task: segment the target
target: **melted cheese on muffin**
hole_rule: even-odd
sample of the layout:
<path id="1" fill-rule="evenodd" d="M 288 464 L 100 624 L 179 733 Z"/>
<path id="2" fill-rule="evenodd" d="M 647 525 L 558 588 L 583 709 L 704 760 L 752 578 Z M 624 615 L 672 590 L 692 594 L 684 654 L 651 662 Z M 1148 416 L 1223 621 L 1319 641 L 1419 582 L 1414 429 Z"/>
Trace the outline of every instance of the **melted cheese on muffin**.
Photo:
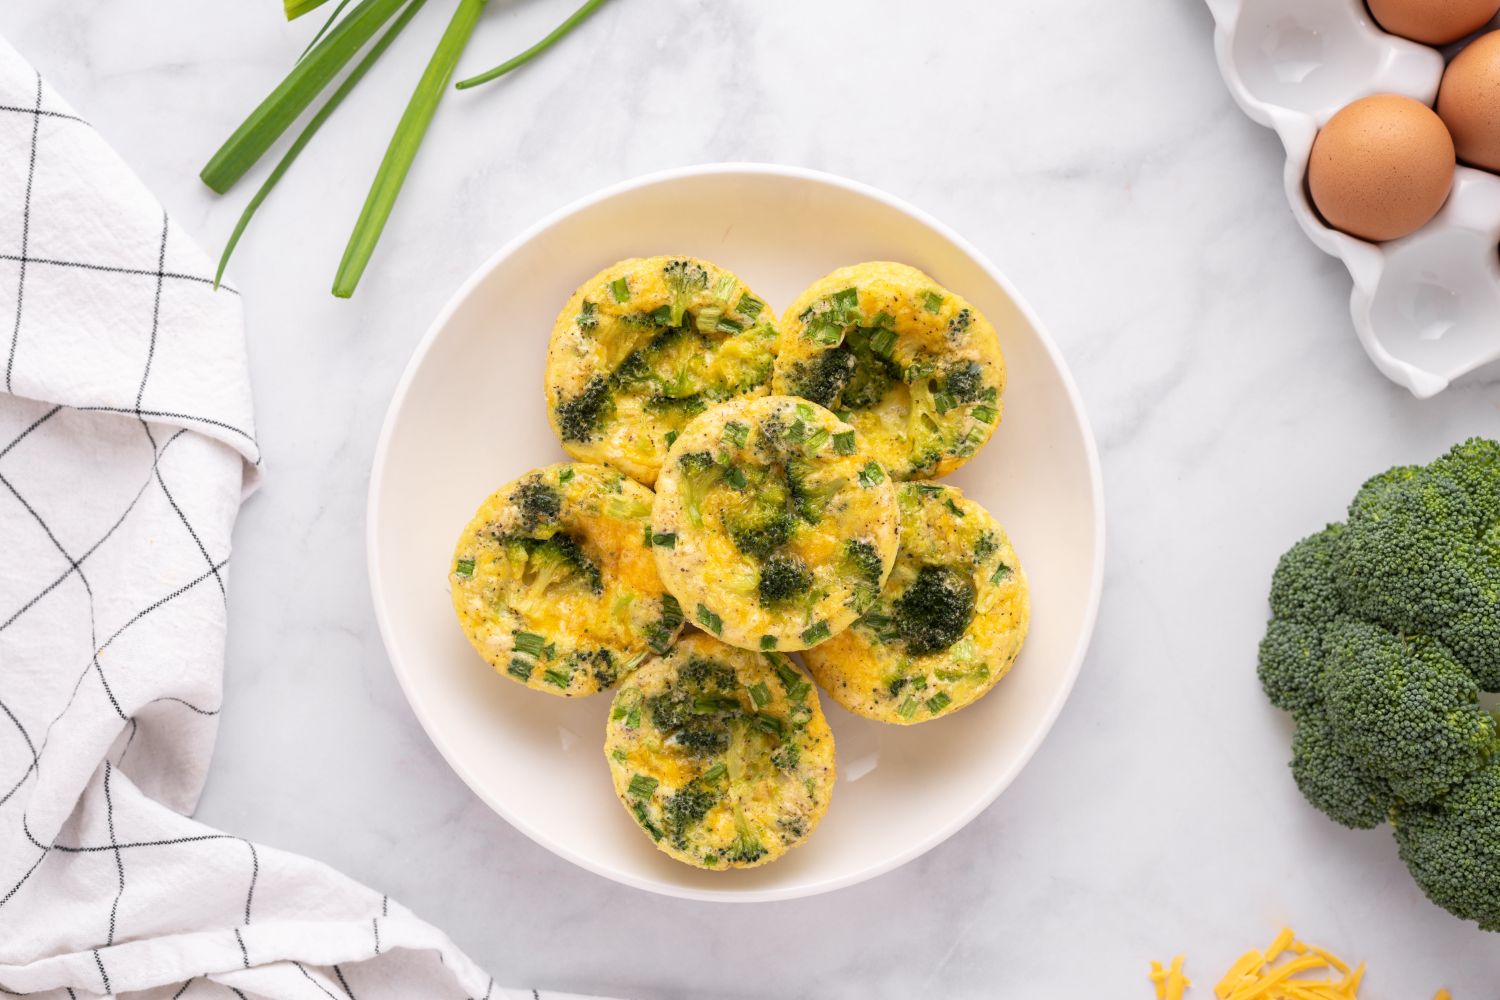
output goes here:
<path id="1" fill-rule="evenodd" d="M 652 520 L 658 567 L 667 589 L 679 599 L 687 619 L 736 647 L 761 650 L 795 650 L 813 646 L 848 627 L 875 598 L 895 559 L 899 518 L 893 484 L 881 464 L 863 453 L 857 433 L 827 410 L 795 397 L 775 396 L 734 400 L 702 414 L 684 429 L 669 452 L 660 477 Z"/>
<path id="2" fill-rule="evenodd" d="M 499 672 L 534 689 L 562 696 L 586 695 L 613 686 L 651 652 L 666 652 L 683 626 L 681 607 L 662 585 L 650 549 L 651 491 L 611 469 L 588 464 L 558 464 L 531 472 L 489 496 L 460 536 L 450 569 L 451 598 L 460 624 L 473 647 Z"/>
<path id="3" fill-rule="evenodd" d="M 914 481 L 900 486 L 901 544 L 896 564 L 875 605 L 852 628 L 803 655 L 822 688 L 847 710 L 879 721 L 901 724 L 922 722 L 957 711 L 989 692 L 1010 669 L 1023 643 L 1029 624 L 1029 594 L 1026 578 L 1006 534 L 987 511 L 954 488 Z"/>
<path id="4" fill-rule="evenodd" d="M 576 291 L 559 316 L 551 333 L 545 379 L 549 418 L 567 453 L 580 460 L 611 465 L 651 486 L 673 437 L 694 417 L 718 402 L 744 395 L 767 394 L 778 338 L 774 312 L 732 274 L 696 258 L 653 257 L 625 260 L 597 274 Z"/>
<path id="5" fill-rule="evenodd" d="M 813 685 L 786 657 L 732 648 L 702 633 L 689 633 L 667 656 L 647 662 L 616 692 L 604 746 L 614 786 L 622 803 L 660 850 L 686 864 L 709 869 L 752 867 L 769 863 L 809 836 L 827 810 L 835 778 L 834 742 Z"/>
<path id="6" fill-rule="evenodd" d="M 871 452 L 898 480 L 942 477 L 965 463 L 991 436 L 1001 418 L 1006 369 L 995 329 L 976 308 L 917 269 L 899 263 L 873 262 L 838 269 L 807 288 L 785 313 L 771 391 L 805 397 L 831 409 L 860 432 Z"/>

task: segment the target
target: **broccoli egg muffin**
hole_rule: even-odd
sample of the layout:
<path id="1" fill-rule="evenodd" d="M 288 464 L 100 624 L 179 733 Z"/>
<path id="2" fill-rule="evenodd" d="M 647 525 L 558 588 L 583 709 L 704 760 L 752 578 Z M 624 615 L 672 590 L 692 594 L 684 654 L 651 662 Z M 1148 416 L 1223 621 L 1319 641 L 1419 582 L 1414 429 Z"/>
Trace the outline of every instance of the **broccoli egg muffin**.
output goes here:
<path id="1" fill-rule="evenodd" d="M 874 456 L 899 480 L 942 477 L 965 463 L 990 437 L 1001 418 L 1006 369 L 995 328 L 975 308 L 916 269 L 899 263 L 873 262 L 838 269 L 807 288 L 785 313 L 771 391 L 804 397 L 830 409 L 860 432 Z"/>
<path id="2" fill-rule="evenodd" d="M 850 712 L 883 722 L 912 725 L 955 712 L 988 693 L 1010 669 L 1026 636 L 1029 622 L 1029 593 L 1026 578 L 1005 532 L 986 510 L 953 488 L 925 482 L 903 483 L 898 492 L 901 515 L 901 544 L 896 564 L 875 605 L 853 627 L 804 655 L 810 670 L 825 691 Z"/>
<path id="3" fill-rule="evenodd" d="M 856 431 L 825 409 L 795 397 L 773 396 L 735 400 L 710 410 L 687 425 L 670 450 L 660 476 L 652 520 L 657 566 L 667 589 L 677 597 L 688 619 L 731 645 L 758 650 L 795 650 L 813 646 L 844 630 L 870 606 L 890 571 L 897 551 L 899 523 L 894 486 L 881 464 L 864 453 Z"/>
<path id="4" fill-rule="evenodd" d="M 562 696 L 586 695 L 615 685 L 651 652 L 666 653 L 684 625 L 679 602 L 662 586 L 650 548 L 651 491 L 614 470 L 590 464 L 558 464 L 533 471 L 495 492 L 483 503 L 458 540 L 449 574 L 453 605 L 463 631 L 479 654 L 504 675 L 535 689 Z"/>
<path id="5" fill-rule="evenodd" d="M 785 656 L 735 649 L 699 632 L 686 635 L 667 656 L 644 664 L 615 694 L 604 746 L 614 786 L 622 803 L 660 850 L 685 863 L 707 869 L 760 866 L 774 860 L 809 836 L 827 810 L 835 779 L 834 741 L 813 685 Z"/>
<path id="6" fill-rule="evenodd" d="M 575 292 L 556 321 L 550 339 L 545 378 L 549 418 L 567 453 L 578 460 L 611 465 L 649 486 L 654 483 L 668 447 L 686 423 L 712 405 L 742 395 L 767 395 L 779 335 L 773 311 L 733 275 L 704 260 L 676 256 L 627 259 L 597 274 Z"/>

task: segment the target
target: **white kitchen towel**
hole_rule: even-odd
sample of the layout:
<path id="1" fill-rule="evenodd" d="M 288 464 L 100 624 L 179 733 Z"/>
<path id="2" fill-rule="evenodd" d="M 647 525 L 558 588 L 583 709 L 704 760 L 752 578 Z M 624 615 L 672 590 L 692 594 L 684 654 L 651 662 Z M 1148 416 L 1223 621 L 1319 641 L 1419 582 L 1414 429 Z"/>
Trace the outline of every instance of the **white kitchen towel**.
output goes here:
<path id="1" fill-rule="evenodd" d="M 0 996 L 174 998 L 535 998 L 535 991 L 502 991 L 442 934 L 393 902 L 322 865 L 207 828 L 187 818 L 200 796 L 220 712 L 231 528 L 242 500 L 257 485 L 259 470 L 238 295 L 211 285 L 212 266 L 115 155 L 14 50 L 0 40 L 0 534 Z"/>

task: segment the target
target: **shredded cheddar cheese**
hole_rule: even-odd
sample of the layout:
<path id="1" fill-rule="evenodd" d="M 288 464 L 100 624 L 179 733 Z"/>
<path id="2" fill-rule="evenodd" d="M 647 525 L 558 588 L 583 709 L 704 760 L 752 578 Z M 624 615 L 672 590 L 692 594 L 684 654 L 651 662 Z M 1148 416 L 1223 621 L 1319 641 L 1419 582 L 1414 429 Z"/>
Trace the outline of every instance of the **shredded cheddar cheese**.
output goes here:
<path id="1" fill-rule="evenodd" d="M 1323 948 L 1308 945 L 1298 940 L 1290 928 L 1283 928 L 1264 951 L 1252 949 L 1236 960 L 1214 988 L 1215 1000 L 1358 1000 L 1358 991 L 1366 969 L 1362 963 L 1353 967 Z M 1190 983 L 1183 971 L 1184 956 L 1178 955 L 1165 969 L 1159 961 L 1152 961 L 1149 978 L 1155 989 L 1156 1000 L 1183 1000 Z M 1432 1000 L 1453 1000 L 1448 989 L 1440 989 Z"/>

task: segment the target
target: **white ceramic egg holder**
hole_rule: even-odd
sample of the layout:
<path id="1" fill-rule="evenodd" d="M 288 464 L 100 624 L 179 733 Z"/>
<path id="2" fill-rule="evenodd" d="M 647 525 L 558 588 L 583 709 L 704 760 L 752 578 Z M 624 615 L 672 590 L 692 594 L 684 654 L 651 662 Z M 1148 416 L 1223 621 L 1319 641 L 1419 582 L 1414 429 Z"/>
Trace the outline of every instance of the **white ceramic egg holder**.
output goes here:
<path id="1" fill-rule="evenodd" d="M 1432 105 L 1446 63 L 1441 51 L 1383 32 L 1360 0 L 1206 0 L 1216 20 L 1215 46 L 1220 69 L 1235 100 L 1252 120 L 1275 130 L 1288 154 L 1282 180 L 1295 217 L 1314 245 L 1343 261 L 1352 277 L 1351 312 L 1362 345 L 1382 373 L 1420 398 L 1434 396 L 1457 378 L 1500 357 L 1500 176 L 1459 165 L 1451 195 L 1437 216 L 1416 234 L 1383 244 L 1371 244 L 1327 227 L 1312 205 L 1304 182 L 1311 148 L 1318 130 L 1345 104 L 1375 93 L 1396 93 Z"/>

